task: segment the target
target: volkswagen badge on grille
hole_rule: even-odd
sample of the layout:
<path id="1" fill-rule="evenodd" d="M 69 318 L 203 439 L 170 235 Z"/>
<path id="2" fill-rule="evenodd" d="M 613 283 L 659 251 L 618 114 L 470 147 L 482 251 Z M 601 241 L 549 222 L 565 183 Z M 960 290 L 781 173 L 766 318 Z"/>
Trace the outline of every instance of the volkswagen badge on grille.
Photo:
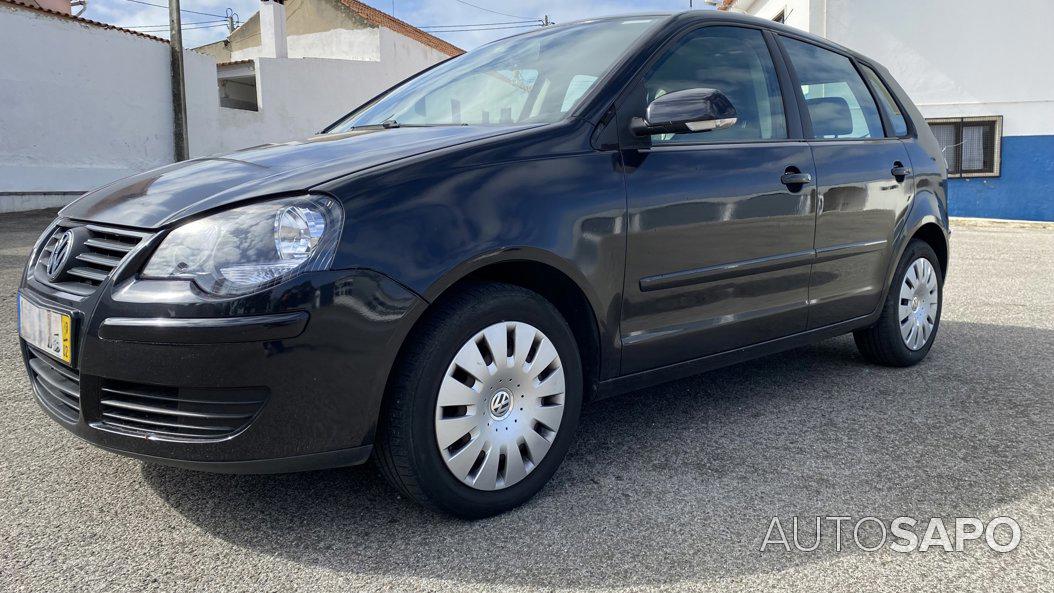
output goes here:
<path id="1" fill-rule="evenodd" d="M 51 254 L 46 266 L 46 272 L 50 280 L 55 281 L 62 272 L 72 250 L 73 244 L 74 234 L 72 230 L 66 230 L 59 239 Z"/>

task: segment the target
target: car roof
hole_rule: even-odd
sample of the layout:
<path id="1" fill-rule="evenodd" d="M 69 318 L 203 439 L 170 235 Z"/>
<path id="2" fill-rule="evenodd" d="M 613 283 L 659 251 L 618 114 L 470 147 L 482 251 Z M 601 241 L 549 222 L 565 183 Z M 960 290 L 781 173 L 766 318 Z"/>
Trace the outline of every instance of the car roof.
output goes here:
<path id="1" fill-rule="evenodd" d="M 625 13 L 577 20 L 559 24 L 554 26 L 566 26 L 605 21 L 639 18 L 660 18 L 666 20 L 664 28 L 694 22 L 714 21 L 746 24 L 764 27 L 779 33 L 784 33 L 808 40 L 819 45 L 831 48 L 869 62 L 874 61 L 851 49 L 817 35 L 777 22 L 749 15 L 715 10 L 688 10 L 675 12 L 649 12 Z"/>

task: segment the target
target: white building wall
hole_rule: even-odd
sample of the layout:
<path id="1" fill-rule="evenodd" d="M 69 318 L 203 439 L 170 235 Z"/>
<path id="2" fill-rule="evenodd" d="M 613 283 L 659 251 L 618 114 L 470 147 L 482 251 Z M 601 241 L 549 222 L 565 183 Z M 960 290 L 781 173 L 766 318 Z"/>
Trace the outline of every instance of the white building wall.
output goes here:
<path id="1" fill-rule="evenodd" d="M 255 65 L 257 84 L 258 112 L 219 107 L 217 128 L 223 132 L 217 137 L 214 152 L 225 152 L 270 142 L 282 142 L 306 137 L 314 134 L 389 87 L 448 56 L 386 29 L 381 29 L 380 61 L 358 61 L 311 58 L 284 59 L 256 58 Z"/>
<path id="2" fill-rule="evenodd" d="M 375 62 L 319 59 L 315 58 L 287 59 L 258 58 L 256 64 L 258 111 L 224 108 L 219 109 L 219 128 L 223 132 L 217 138 L 216 152 L 224 152 L 271 142 L 287 141 L 312 135 L 376 94 L 388 80 L 381 63 Z"/>
<path id="3" fill-rule="evenodd" d="M 380 42 L 381 30 L 377 28 L 363 28 L 359 29 L 337 29 L 300 35 L 291 35 L 287 38 L 288 58 L 320 57 L 335 59 L 371 61 L 381 61 Z M 260 45 L 232 52 L 230 61 L 235 61 L 258 58 L 263 54 Z"/>
<path id="4" fill-rule="evenodd" d="M 386 79 L 392 83 L 400 81 L 426 68 L 452 57 L 446 54 L 386 28 L 380 28 L 380 48 L 381 62 L 388 65 Z"/>
<path id="5" fill-rule="evenodd" d="M 851 0 L 739 0 L 734 9 L 770 20 L 784 9 L 787 24 L 837 42 L 884 64 L 928 118 L 944 117 L 1004 115 L 1004 136 L 1054 135 L 1054 73 L 1047 60 L 1054 54 L 1054 35 L 1049 34 L 1051 0 L 1016 0 L 1012 6 L 984 0 L 884 0 L 876 3 Z"/>
<path id="6" fill-rule="evenodd" d="M 823 6 L 827 0 L 741 0 L 734 6 L 733 11 L 749 14 L 772 21 L 782 10 L 785 18 L 784 24 L 815 33 L 823 28 Z"/>
<path id="7" fill-rule="evenodd" d="M 886 66 L 927 117 L 986 115 L 1000 114 L 1004 116 L 1004 136 L 1054 134 L 1054 70 L 1048 62 L 1054 54 L 1054 35 L 1050 34 L 1051 0 L 1017 0 L 1011 4 L 993 3 L 987 0 L 957 0 L 953 2 L 921 2 L 909 0 L 885 0 L 881 2 L 862 2 L 851 0 L 827 0 L 827 37 L 874 59 Z"/>
<path id="8" fill-rule="evenodd" d="M 1054 183 L 1054 73 L 1049 61 L 1054 52 L 1054 35 L 1050 35 L 1051 0 L 1017 0 L 1009 3 L 986 0 L 737 0 L 734 10 L 770 19 L 782 9 L 788 9 L 788 23 L 858 51 L 887 67 L 927 118 L 1002 116 L 1002 137 L 998 146 L 999 175 L 955 178 L 948 180 L 949 212 L 954 216 L 1054 221 L 1054 201 L 1050 189 Z M 798 17 L 802 3 L 808 3 L 808 19 Z"/>
<path id="9" fill-rule="evenodd" d="M 162 42 L 0 4 L 0 143 L 0 212 L 59 205 L 88 190 L 127 175 L 166 164 L 173 161 L 173 122 L 169 68 L 169 46 Z M 193 92 L 189 120 L 191 133 L 215 127 L 206 120 L 219 107 L 216 91 L 202 92 L 207 85 L 215 88 L 215 69 L 209 57 L 188 51 L 186 69 Z"/>
<path id="10" fill-rule="evenodd" d="M 89 190 L 126 176 L 171 163 L 174 158 L 169 45 L 123 32 L 0 4 L 0 147 L 0 212 L 59 206 Z M 372 52 L 377 59 L 355 61 L 317 58 L 259 59 L 256 65 L 259 112 L 220 108 L 216 67 L 211 57 L 191 51 L 184 52 L 190 157 L 205 156 L 269 142 L 285 141 L 312 135 L 384 89 L 448 56 L 384 28 L 376 28 Z M 291 40 L 290 51 L 298 45 Z"/>
<path id="11" fill-rule="evenodd" d="M 283 142 L 312 135 L 392 85 L 450 56 L 385 28 L 366 30 L 377 32 L 376 54 L 380 60 L 356 60 L 305 58 L 276 59 L 256 57 L 258 112 L 219 107 L 219 128 L 222 132 L 212 152 L 225 152 L 269 142 Z M 294 42 L 290 39 L 290 54 L 294 53 Z M 323 36 L 314 40 L 320 43 L 328 38 Z"/>

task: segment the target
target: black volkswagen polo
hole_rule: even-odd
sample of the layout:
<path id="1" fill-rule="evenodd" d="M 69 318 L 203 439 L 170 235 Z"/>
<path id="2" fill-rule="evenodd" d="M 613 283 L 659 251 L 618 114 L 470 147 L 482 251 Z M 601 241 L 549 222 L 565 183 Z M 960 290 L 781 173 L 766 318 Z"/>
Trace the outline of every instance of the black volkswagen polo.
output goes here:
<path id="1" fill-rule="evenodd" d="M 777 24 L 724 13 L 695 12 L 600 19 L 544 29 L 496 42 L 436 66 L 389 90 L 312 138 L 183 162 L 121 180 L 89 193 L 62 210 L 34 247 L 18 298 L 22 350 L 36 399 L 58 423 L 99 447 L 152 462 L 220 472 L 281 472 L 359 464 L 373 458 L 396 487 L 427 506 L 464 517 L 484 517 L 524 503 L 553 475 L 568 449 L 584 402 L 853 331 L 864 357 L 879 364 L 908 366 L 925 357 L 937 334 L 948 251 L 945 161 L 923 118 L 884 68 L 852 51 Z"/>

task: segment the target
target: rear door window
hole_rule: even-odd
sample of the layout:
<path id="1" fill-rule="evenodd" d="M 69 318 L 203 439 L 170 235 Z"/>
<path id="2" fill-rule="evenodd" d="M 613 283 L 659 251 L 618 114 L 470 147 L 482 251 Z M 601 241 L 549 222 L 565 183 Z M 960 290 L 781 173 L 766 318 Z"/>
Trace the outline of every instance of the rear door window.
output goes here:
<path id="1" fill-rule="evenodd" d="M 860 139 L 885 137 L 877 105 L 868 88 L 848 57 L 799 40 L 783 37 L 783 45 L 798 75 L 812 125 L 814 137 L 826 139 Z"/>

